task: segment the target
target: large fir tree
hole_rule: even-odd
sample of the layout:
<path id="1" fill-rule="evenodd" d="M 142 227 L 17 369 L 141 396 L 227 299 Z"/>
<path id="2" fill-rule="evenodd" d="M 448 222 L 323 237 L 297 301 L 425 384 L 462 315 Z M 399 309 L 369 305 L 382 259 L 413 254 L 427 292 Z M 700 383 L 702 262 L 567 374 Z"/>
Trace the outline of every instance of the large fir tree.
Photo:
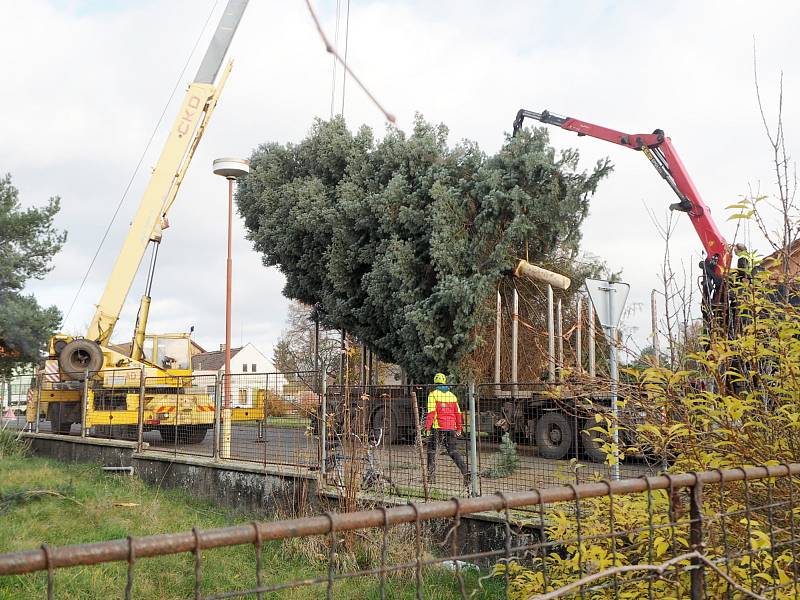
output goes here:
<path id="1" fill-rule="evenodd" d="M 474 142 L 464 141 L 452 148 L 447 145 L 447 128 L 417 119 L 411 136 L 391 127 L 379 142 L 367 126 L 351 134 L 341 117 L 329 122 L 317 120 L 307 138 L 298 144 L 263 144 L 251 156 L 251 173 L 239 186 L 237 202 L 251 239 L 267 265 L 277 265 L 287 278 L 285 295 L 320 308 L 327 327 L 346 329 L 375 349 L 382 359 L 400 364 L 417 380 L 428 379 L 433 372 L 451 369 L 476 346 L 475 328 L 486 316 L 484 308 L 499 279 L 508 274 L 527 246 L 531 261 L 546 262 L 556 255 L 576 256 L 591 194 L 611 169 L 607 161 L 599 162 L 590 173 L 579 172 L 577 151 L 555 152 L 544 129 L 525 130 L 507 140 L 495 156 L 486 156 Z"/>

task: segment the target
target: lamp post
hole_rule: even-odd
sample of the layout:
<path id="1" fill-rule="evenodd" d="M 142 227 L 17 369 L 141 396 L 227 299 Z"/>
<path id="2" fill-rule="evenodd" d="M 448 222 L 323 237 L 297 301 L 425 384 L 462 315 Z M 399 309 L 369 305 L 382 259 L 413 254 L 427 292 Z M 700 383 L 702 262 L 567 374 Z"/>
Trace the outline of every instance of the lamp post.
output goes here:
<path id="1" fill-rule="evenodd" d="M 222 435 L 220 453 L 221 458 L 230 458 L 231 432 L 231 371 L 230 367 L 232 281 L 232 225 L 233 203 L 233 186 L 234 180 L 249 173 L 249 161 L 233 158 L 220 158 L 213 161 L 213 173 L 225 177 L 228 181 L 228 209 L 226 281 L 226 322 L 225 345 L 224 400 L 222 415 Z"/>

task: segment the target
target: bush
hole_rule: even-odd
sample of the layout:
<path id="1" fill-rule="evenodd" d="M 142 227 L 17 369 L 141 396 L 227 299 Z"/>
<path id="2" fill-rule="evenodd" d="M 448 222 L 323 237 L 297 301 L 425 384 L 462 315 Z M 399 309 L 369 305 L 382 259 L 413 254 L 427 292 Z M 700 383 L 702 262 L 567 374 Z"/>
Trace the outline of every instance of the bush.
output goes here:
<path id="1" fill-rule="evenodd" d="M 685 356 L 680 368 L 649 367 L 627 371 L 632 382 L 623 392 L 622 415 L 645 415 L 645 419 L 615 421 L 605 413 L 596 428 L 608 441 L 617 427 L 635 444 L 603 445 L 611 464 L 618 455 L 646 450 L 670 464 L 669 472 L 683 472 L 796 462 L 800 445 L 800 323 L 797 309 L 790 301 L 788 290 L 798 289 L 796 280 L 778 280 L 766 270 L 743 273 L 731 287 L 735 310 L 729 322 L 718 322 L 701 340 L 701 350 Z M 534 560 L 535 570 L 512 562 L 508 567 L 513 598 L 524 598 L 563 586 L 579 578 L 579 562 L 585 575 L 624 565 L 659 564 L 690 550 L 687 524 L 661 529 L 681 502 L 661 491 L 650 496 L 616 496 L 613 505 L 616 532 L 629 532 L 606 539 L 610 520 L 608 497 L 582 501 L 580 525 L 584 543 L 567 543 Z M 800 566 L 793 556 L 795 506 L 791 481 L 758 480 L 744 485 L 705 486 L 704 522 L 704 555 L 711 560 L 727 562 L 731 579 L 758 594 L 776 584 L 791 583 Z M 622 597 L 646 596 L 650 585 L 656 598 L 688 593 L 689 574 L 685 569 L 654 579 L 643 577 L 641 572 L 617 576 L 625 585 Z M 558 507 L 550 509 L 546 535 L 553 540 L 576 539 L 578 523 L 573 510 Z M 708 597 L 721 597 L 730 592 L 724 578 L 708 575 Z M 793 597 L 791 586 L 769 597 Z M 721 506 L 736 517 L 717 518 Z M 505 573 L 507 567 L 498 564 L 496 573 Z M 749 507 L 784 507 L 758 511 Z M 541 568 L 545 568 L 549 579 L 547 586 Z"/>

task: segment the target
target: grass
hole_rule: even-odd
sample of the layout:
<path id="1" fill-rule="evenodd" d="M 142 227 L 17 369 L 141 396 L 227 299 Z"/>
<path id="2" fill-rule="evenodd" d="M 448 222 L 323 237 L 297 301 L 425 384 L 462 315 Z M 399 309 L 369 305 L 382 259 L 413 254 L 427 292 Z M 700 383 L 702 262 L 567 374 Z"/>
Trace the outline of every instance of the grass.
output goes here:
<path id="1" fill-rule="evenodd" d="M 55 546 L 187 530 L 195 526 L 202 529 L 252 521 L 252 516 L 233 512 L 193 498 L 184 492 L 150 488 L 135 477 L 107 474 L 94 465 L 68 465 L 51 460 L 27 457 L 8 442 L 6 432 L 0 431 L 0 553 L 38 548 L 44 543 Z M 262 554 L 265 584 L 327 576 L 327 541 L 318 537 L 264 544 Z M 194 559 L 190 553 L 142 560 L 136 562 L 133 597 L 145 599 L 184 599 L 193 595 Z M 57 570 L 55 577 L 55 597 L 76 600 L 122 597 L 126 581 L 126 563 L 117 563 Z M 204 595 L 253 587 L 255 582 L 255 552 L 253 546 L 240 546 L 203 552 L 202 574 Z M 45 596 L 46 576 L 42 573 L 0 578 L 0 600 Z M 439 568 L 427 568 L 424 572 L 424 597 L 439 600 L 461 598 L 455 574 Z M 379 598 L 378 580 L 373 576 L 336 581 L 333 596 L 351 600 Z M 349 559 L 340 558 L 347 570 L 375 567 L 380 550 L 380 532 L 369 532 L 369 546 L 356 551 Z M 388 577 L 386 598 L 410 599 L 415 597 L 413 572 Z M 317 585 L 265 594 L 265 598 L 311 599 L 325 596 L 325 586 Z M 407 534 L 404 539 L 396 538 L 389 559 L 401 562 L 413 560 L 413 544 Z M 475 598 L 493 598 L 500 594 L 499 581 L 493 579 L 483 583 L 485 590 Z M 476 586 L 477 574 L 465 574 L 469 590 Z"/>
<path id="2" fill-rule="evenodd" d="M 310 420 L 308 417 L 300 415 L 288 415 L 284 416 L 268 416 L 266 419 L 267 426 L 292 427 L 306 427 L 310 424 Z"/>
<path id="3" fill-rule="evenodd" d="M 284 416 L 266 416 L 266 426 L 284 427 L 305 428 L 309 426 L 311 422 L 308 417 L 300 415 L 288 415 Z M 259 425 L 260 421 L 241 421 L 236 423 L 235 425 L 256 427 Z"/>

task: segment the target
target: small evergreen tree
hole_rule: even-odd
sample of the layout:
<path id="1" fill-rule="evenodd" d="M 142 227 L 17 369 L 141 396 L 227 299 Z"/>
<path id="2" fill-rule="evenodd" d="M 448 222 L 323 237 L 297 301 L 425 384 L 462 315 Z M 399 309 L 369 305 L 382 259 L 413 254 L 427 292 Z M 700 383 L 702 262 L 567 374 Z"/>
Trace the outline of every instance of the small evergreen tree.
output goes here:
<path id="1" fill-rule="evenodd" d="M 512 441 L 510 434 L 506 432 L 501 439 L 501 444 L 495 459 L 495 464 L 491 467 L 481 472 L 481 476 L 489 478 L 498 478 L 507 477 L 513 474 L 517 469 L 519 462 L 519 458 L 517 454 L 517 444 Z"/>

